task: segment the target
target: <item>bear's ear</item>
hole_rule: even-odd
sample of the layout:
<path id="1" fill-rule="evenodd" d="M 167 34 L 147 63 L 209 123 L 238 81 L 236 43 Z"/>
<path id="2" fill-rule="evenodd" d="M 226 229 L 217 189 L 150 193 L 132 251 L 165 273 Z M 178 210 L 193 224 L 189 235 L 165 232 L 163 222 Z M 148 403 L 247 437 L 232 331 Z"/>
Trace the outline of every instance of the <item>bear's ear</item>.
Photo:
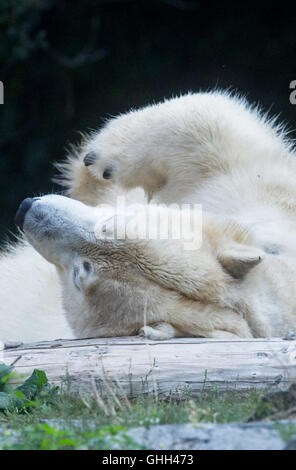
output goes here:
<path id="1" fill-rule="evenodd" d="M 235 244 L 227 249 L 221 250 L 217 256 L 218 260 L 222 266 L 233 278 L 238 279 L 243 279 L 248 272 L 255 266 L 261 262 L 264 254 L 263 251 L 258 248 L 251 246 L 239 244 Z"/>

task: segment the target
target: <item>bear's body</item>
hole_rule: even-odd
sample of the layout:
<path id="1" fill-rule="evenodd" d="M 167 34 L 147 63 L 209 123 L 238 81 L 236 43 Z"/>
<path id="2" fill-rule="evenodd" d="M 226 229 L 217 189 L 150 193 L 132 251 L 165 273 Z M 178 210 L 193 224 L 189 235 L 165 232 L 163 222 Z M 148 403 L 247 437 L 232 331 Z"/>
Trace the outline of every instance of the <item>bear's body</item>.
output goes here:
<path id="1" fill-rule="evenodd" d="M 61 289 L 56 268 L 45 260 L 31 245 L 22 242 L 14 247 L 10 247 L 7 252 L 0 254 L 0 282 L 1 290 L 0 317 L 1 321 L 0 332 L 0 341 L 21 341 L 28 342 L 41 340 L 74 337 L 65 318 L 62 303 Z"/>
<path id="2" fill-rule="evenodd" d="M 26 218 L 24 227 L 27 238 L 42 255 L 57 266 L 63 293 L 64 310 L 76 336 L 110 336 L 136 334 L 143 325 L 142 333 L 148 337 L 162 339 L 173 336 L 188 335 L 216 337 L 281 335 L 296 327 L 296 221 L 295 158 L 292 147 L 281 128 L 268 121 L 242 100 L 216 92 L 189 95 L 126 114 L 110 121 L 102 130 L 86 139 L 80 150 L 61 166 L 63 184 L 67 186 L 69 195 L 88 206 L 77 206 L 75 202 L 60 196 L 47 196 L 34 203 Z M 142 186 L 148 200 L 156 204 L 202 204 L 204 222 L 202 247 L 194 253 L 181 251 L 178 242 L 133 240 L 122 242 L 106 240 L 100 246 L 93 241 L 81 239 L 81 245 L 75 242 L 85 223 L 101 217 L 102 213 L 97 207 L 104 203 L 113 204 L 117 196 Z M 3 258 L 0 272 L 5 273 L 9 264 L 8 275 L 0 281 L 7 298 L 0 306 L 5 329 L 0 334 L 2 340 L 20 339 L 25 341 L 69 336 L 68 326 L 63 323 L 58 281 L 52 266 L 35 253 L 29 245 Z M 56 236 L 40 238 L 42 222 L 37 226 L 33 215 L 46 210 L 46 222 Z M 36 297 L 29 316 L 22 297 L 26 298 L 27 292 Z M 30 269 L 30 285 L 23 265 L 22 256 L 26 259 L 32 257 Z M 144 201 L 144 197 L 138 193 L 128 193 L 131 201 Z M 62 221 L 66 236 L 57 230 L 57 219 Z M 19 287 L 10 279 L 14 277 L 14 264 L 18 273 Z M 90 272 L 86 272 L 83 263 L 86 259 L 91 266 Z M 67 244 L 61 242 L 65 236 Z"/>

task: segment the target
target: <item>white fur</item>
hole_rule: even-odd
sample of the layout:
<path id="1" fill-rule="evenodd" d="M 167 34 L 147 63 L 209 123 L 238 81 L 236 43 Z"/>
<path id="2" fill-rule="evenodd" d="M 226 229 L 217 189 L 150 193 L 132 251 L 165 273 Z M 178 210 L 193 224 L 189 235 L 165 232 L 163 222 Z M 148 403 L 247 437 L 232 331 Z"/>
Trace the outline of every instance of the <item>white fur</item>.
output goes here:
<path id="1" fill-rule="evenodd" d="M 70 195 L 95 209 L 58 196 L 47 196 L 34 203 L 26 217 L 25 230 L 28 240 L 51 262 L 56 264 L 63 289 L 65 313 L 76 335 L 98 335 L 135 334 L 143 325 L 143 309 L 148 317 L 147 325 L 140 331 L 152 338 L 188 334 L 215 337 L 280 335 L 296 327 L 296 250 L 295 246 L 296 224 L 295 158 L 292 144 L 286 137 L 282 127 L 268 120 L 243 100 L 221 92 L 191 94 L 128 113 L 110 121 L 103 129 L 87 138 L 80 149 L 62 168 L 63 178 Z M 137 187 L 143 188 L 149 200 L 155 203 L 200 203 L 204 212 L 204 243 L 197 256 L 185 255 L 177 244 L 129 243 L 98 246 L 94 240 L 93 227 L 104 214 L 95 206 L 112 201 L 119 194 Z M 1 300 L 0 314 L 6 329 L 0 333 L 0 339 L 45 339 L 53 336 L 68 336 L 63 326 L 49 331 L 47 319 L 61 312 L 57 281 L 52 267 L 26 246 L 0 260 L 1 292 L 7 292 L 7 299 Z M 37 327 L 24 329 L 26 313 L 24 297 L 30 299 L 33 295 L 30 324 Z M 92 166 L 84 167 L 83 156 L 92 151 L 98 157 Z M 39 290 L 34 272 L 43 269 L 42 285 Z M 14 270 L 24 274 L 16 288 L 13 283 Z M 105 168 L 112 168 L 112 181 L 103 180 Z M 26 275 L 25 261 L 31 252 L 30 276 Z M 35 212 L 42 212 L 46 225 L 40 223 L 40 215 L 30 224 Z M 11 304 L 16 290 L 19 294 L 14 308 Z M 85 272 L 84 260 L 90 261 L 91 269 Z M 118 311 L 119 321 L 111 315 Z M 24 288 L 29 276 L 30 286 Z"/>
<path id="2" fill-rule="evenodd" d="M 26 341 L 51 340 L 59 338 L 72 338 L 73 334 L 64 317 L 62 305 L 61 291 L 55 267 L 47 262 L 39 253 L 26 243 L 21 243 L 0 256 L 0 282 L 1 290 L 0 317 L 1 321 L 0 332 L 0 340 L 4 342 L 9 341 Z"/>

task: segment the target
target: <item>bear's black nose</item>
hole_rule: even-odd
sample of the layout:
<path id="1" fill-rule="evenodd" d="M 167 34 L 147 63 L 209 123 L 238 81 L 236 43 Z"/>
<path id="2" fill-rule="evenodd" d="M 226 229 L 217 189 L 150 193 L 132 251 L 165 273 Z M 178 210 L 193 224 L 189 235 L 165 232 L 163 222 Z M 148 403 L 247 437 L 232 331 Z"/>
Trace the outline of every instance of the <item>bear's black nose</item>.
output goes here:
<path id="1" fill-rule="evenodd" d="M 27 198 L 23 200 L 18 209 L 14 219 L 17 226 L 18 226 L 22 231 L 24 222 L 25 216 L 25 215 L 32 205 L 34 201 L 35 200 L 39 198 Z"/>

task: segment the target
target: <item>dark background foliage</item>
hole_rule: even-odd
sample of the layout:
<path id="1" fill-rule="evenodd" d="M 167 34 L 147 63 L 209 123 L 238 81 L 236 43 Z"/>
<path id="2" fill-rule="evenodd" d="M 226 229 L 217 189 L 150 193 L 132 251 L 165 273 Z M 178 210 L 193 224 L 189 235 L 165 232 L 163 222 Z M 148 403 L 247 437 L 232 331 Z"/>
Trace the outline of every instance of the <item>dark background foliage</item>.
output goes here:
<path id="1" fill-rule="evenodd" d="M 99 127 L 105 117 L 180 93 L 215 87 L 238 89 L 252 101 L 259 102 L 274 114 L 281 113 L 281 117 L 293 127 L 296 108 L 289 103 L 289 83 L 296 78 L 295 61 L 295 22 L 293 12 L 279 2 L 235 3 L 222 3 L 184 0 L 0 0 L 0 80 L 4 83 L 5 103 L 0 106 L 0 228 L 1 236 L 13 227 L 13 216 L 18 205 L 24 197 L 57 190 L 50 180 L 54 173 L 52 162 L 64 158 L 66 143 L 79 141 L 79 132 Z"/>

